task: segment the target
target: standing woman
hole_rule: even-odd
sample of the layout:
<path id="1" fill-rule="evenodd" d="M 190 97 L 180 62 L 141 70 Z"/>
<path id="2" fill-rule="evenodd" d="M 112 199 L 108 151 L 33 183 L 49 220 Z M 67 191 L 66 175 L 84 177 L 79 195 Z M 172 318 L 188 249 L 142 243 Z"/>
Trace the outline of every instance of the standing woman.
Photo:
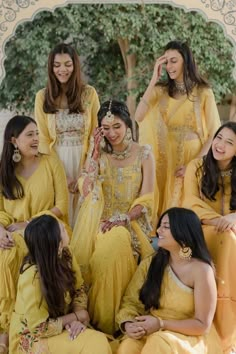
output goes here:
<path id="1" fill-rule="evenodd" d="M 203 156 L 208 150 L 214 133 L 220 124 L 220 121 L 213 93 L 208 84 L 200 75 L 197 69 L 192 52 L 186 43 L 175 41 L 171 41 L 166 45 L 163 56 L 159 57 L 156 62 L 151 80 L 138 106 L 135 115 L 135 119 L 140 123 L 140 142 L 152 144 L 156 161 L 156 194 L 160 194 L 155 200 L 157 201 L 156 206 L 158 216 L 168 208 L 174 206 L 180 206 L 183 194 L 183 179 L 187 163 L 198 156 Z M 167 78 L 166 82 L 159 82 L 161 75 L 163 66 L 165 67 Z"/>
<path id="2" fill-rule="evenodd" d="M 24 116 L 14 116 L 6 125 L 4 136 L 4 143 L 1 157 L 0 170 L 0 272 L 1 276 L 0 287 L 0 353 L 7 351 L 8 341 L 8 332 L 10 320 L 16 296 L 16 289 L 20 266 L 26 251 L 26 247 L 23 236 L 24 230 L 31 219 L 42 214 L 48 214 L 62 221 L 65 225 L 68 221 L 68 194 L 65 173 L 61 162 L 53 156 L 43 155 L 38 154 L 38 146 L 39 142 L 37 125 L 34 119 Z"/>
<path id="3" fill-rule="evenodd" d="M 25 231 L 25 241 L 28 249 L 28 253 L 24 260 L 20 273 L 15 309 L 12 317 L 10 329 L 10 352 L 15 354 L 20 352 L 27 354 L 33 353 L 56 354 L 60 353 L 79 354 L 111 354 L 111 349 L 105 335 L 87 328 L 89 321 L 89 316 L 87 310 L 87 297 L 85 293 L 82 277 L 79 268 L 68 247 L 68 237 L 62 224 L 58 223 L 56 219 L 48 215 L 43 215 L 31 221 Z"/>
<path id="4" fill-rule="evenodd" d="M 79 182 L 79 187 L 84 198 L 73 232 L 71 246 L 83 273 L 87 281 L 91 280 L 91 286 L 89 290 L 89 304 L 88 308 L 92 324 L 97 328 L 106 333 L 112 334 L 118 329 L 115 319 L 124 292 L 140 260 L 146 256 L 152 254 L 153 250 L 148 237 L 150 233 L 150 219 L 152 215 L 153 200 L 154 168 L 153 156 L 150 150 L 150 146 L 141 146 L 133 141 L 132 121 L 127 106 L 122 102 L 111 100 L 102 104 L 98 114 L 98 127 L 94 136 L 94 147 L 92 153 L 86 164 L 85 171 Z"/>
<path id="5" fill-rule="evenodd" d="M 58 45 L 50 52 L 48 60 L 48 82 L 46 87 L 37 93 L 35 103 L 35 118 L 37 122 L 39 131 L 40 139 L 39 152 L 46 154 L 56 153 L 62 161 L 66 172 L 68 187 L 70 193 L 69 216 L 71 225 L 73 225 L 74 216 L 76 212 L 76 207 L 78 198 L 77 191 L 77 181 L 82 167 L 85 161 L 90 137 L 97 124 L 97 112 L 99 108 L 99 102 L 97 94 L 94 88 L 83 83 L 81 76 L 81 72 L 79 58 L 75 50 L 69 45 L 63 43 Z"/>
<path id="6" fill-rule="evenodd" d="M 184 187 L 185 192 L 184 205 L 189 208 L 193 209 L 198 215 L 203 225 L 204 236 L 216 268 L 216 272 L 218 296 L 218 300 L 215 318 L 215 322 L 216 328 L 222 340 L 224 352 L 229 354 L 233 348 L 236 349 L 236 244 L 236 122 L 227 122 L 220 127 L 215 134 L 211 147 L 206 156 L 202 158 L 190 162 L 187 168 L 185 176 Z"/>

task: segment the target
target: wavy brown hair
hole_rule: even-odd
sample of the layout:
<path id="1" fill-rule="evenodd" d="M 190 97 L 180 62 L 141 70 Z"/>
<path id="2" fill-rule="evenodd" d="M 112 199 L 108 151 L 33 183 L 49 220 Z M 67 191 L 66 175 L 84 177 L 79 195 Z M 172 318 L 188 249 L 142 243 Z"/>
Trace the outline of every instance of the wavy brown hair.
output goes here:
<path id="1" fill-rule="evenodd" d="M 59 98 L 62 94 L 62 88 L 60 83 L 57 79 L 53 71 L 55 55 L 59 54 L 68 54 L 72 60 L 74 69 L 68 81 L 66 89 L 66 95 L 68 103 L 69 113 L 83 113 L 84 109 L 82 103 L 82 94 L 85 88 L 85 85 L 83 81 L 81 76 L 81 72 L 80 63 L 78 55 L 74 49 L 70 45 L 63 43 L 56 46 L 50 53 L 48 59 L 48 80 L 47 85 L 45 91 L 45 98 L 44 102 L 43 109 L 45 113 L 56 113 L 58 108 L 56 102 L 57 98 Z"/>
<path id="2" fill-rule="evenodd" d="M 47 304 L 50 318 L 56 318 L 65 314 L 66 305 L 65 300 L 66 293 L 69 292 L 73 303 L 73 299 L 76 293 L 75 285 L 76 283 L 75 273 L 72 269 L 72 259 L 71 254 L 68 248 L 64 248 L 61 256 L 58 255 L 59 246 L 61 239 L 61 233 L 58 221 L 53 217 L 49 215 L 43 215 L 32 220 L 26 227 L 24 237 L 28 250 L 28 254 L 24 260 L 21 269 L 21 274 L 29 268 L 30 266 L 35 265 L 37 268 L 39 276 L 42 295 L 42 299 L 44 298 Z"/>

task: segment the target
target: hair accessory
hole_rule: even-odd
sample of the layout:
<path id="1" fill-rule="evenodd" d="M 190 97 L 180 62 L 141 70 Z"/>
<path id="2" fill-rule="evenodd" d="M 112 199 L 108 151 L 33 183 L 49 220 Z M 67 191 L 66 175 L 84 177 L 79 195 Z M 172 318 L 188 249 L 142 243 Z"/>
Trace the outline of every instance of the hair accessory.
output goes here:
<path id="1" fill-rule="evenodd" d="M 21 159 L 21 155 L 19 150 L 17 146 L 18 145 L 14 145 L 15 149 L 14 148 L 14 152 L 12 156 L 12 160 L 16 163 L 18 163 Z"/>
<path id="2" fill-rule="evenodd" d="M 112 123 L 113 122 L 115 117 L 113 113 L 112 115 L 111 108 L 112 104 L 112 100 L 110 100 L 108 110 L 104 118 L 108 123 Z"/>
<path id="3" fill-rule="evenodd" d="M 129 145 L 129 144 L 132 140 L 132 133 L 130 128 L 127 128 L 125 136 L 123 140 L 123 142 L 125 145 Z"/>
<path id="4" fill-rule="evenodd" d="M 184 245 L 180 248 L 179 253 L 179 257 L 184 260 L 190 260 L 192 256 L 192 252 L 191 248 Z"/>

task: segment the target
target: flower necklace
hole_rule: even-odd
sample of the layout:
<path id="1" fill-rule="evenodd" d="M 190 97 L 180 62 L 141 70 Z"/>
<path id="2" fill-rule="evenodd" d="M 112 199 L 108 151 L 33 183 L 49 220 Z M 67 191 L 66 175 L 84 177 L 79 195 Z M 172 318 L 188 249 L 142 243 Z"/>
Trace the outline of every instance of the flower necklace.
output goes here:
<path id="1" fill-rule="evenodd" d="M 222 171 L 220 171 L 221 178 L 222 177 L 228 176 L 228 177 L 232 175 L 232 169 L 228 170 Z"/>
<path id="2" fill-rule="evenodd" d="M 112 151 L 111 156 L 115 159 L 119 160 L 123 160 L 131 156 L 131 154 L 132 140 L 123 151 L 117 151 L 113 150 L 113 153 Z"/>

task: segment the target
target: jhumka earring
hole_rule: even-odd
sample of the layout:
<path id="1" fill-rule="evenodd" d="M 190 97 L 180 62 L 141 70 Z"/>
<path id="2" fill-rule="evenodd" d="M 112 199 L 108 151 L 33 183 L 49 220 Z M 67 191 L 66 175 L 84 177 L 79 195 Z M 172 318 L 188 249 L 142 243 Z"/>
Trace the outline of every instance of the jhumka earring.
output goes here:
<path id="1" fill-rule="evenodd" d="M 21 155 L 19 150 L 17 146 L 18 145 L 14 145 L 15 148 L 12 156 L 12 160 L 16 163 L 18 163 L 21 159 Z"/>
<path id="2" fill-rule="evenodd" d="M 131 129 L 129 128 L 127 128 L 125 136 L 123 140 L 123 142 L 125 145 L 129 145 L 129 144 L 132 140 L 132 136 Z"/>
<path id="3" fill-rule="evenodd" d="M 111 108 L 112 104 L 112 100 L 110 100 L 108 110 L 104 118 L 106 122 L 111 123 L 113 122 L 115 117 L 113 113 L 112 115 Z"/>
<path id="4" fill-rule="evenodd" d="M 191 248 L 184 245 L 180 248 L 179 253 L 179 257 L 184 260 L 190 260 L 192 256 L 192 252 Z"/>
<path id="5" fill-rule="evenodd" d="M 103 137 L 100 142 L 100 145 L 101 149 L 104 149 L 106 145 L 106 143 L 104 137 Z"/>

